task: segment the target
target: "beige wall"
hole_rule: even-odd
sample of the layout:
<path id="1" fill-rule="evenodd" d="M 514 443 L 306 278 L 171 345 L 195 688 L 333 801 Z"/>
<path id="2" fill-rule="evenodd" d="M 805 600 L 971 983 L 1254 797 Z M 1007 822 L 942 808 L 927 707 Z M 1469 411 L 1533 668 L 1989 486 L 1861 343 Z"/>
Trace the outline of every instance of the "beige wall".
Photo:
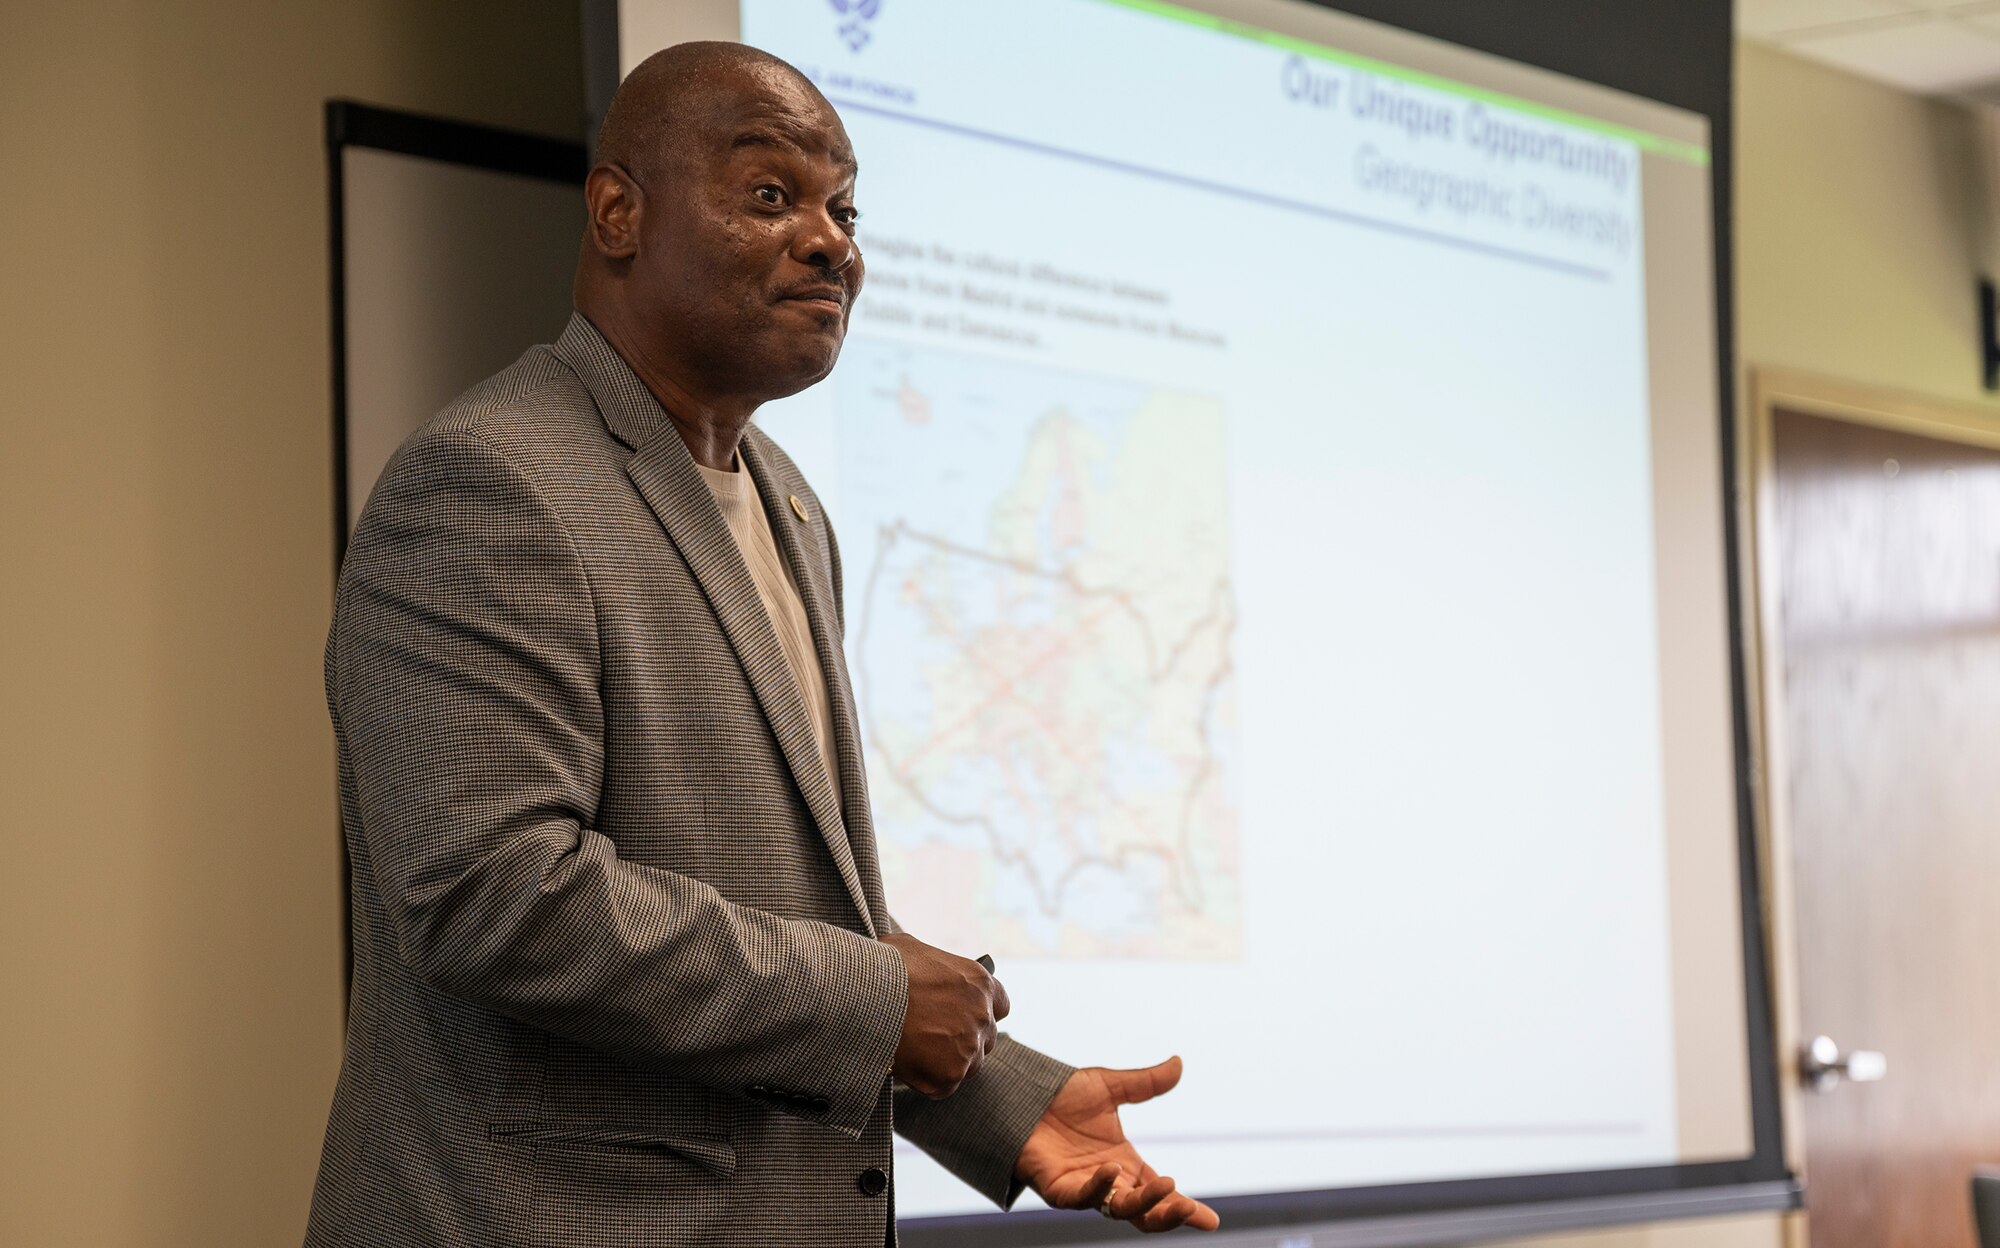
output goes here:
<path id="1" fill-rule="evenodd" d="M 1940 398 L 2000 404 L 1980 387 L 1973 219 L 1974 131 L 1971 115 L 1957 105 L 1925 100 L 1769 49 L 1747 44 L 1740 47 L 1737 221 L 1739 352 L 1747 365 L 1784 366 Z"/>
<path id="2" fill-rule="evenodd" d="M 567 136 L 582 133 L 581 56 L 574 0 L 177 0 L 173 4 L 99 0 L 82 4 L 8 4 L 0 29 L 0 369 L 6 383 L 0 461 L 0 783 L 8 819 L 0 911 L 0 1244 L 212 1247 L 297 1244 L 338 1058 L 340 950 L 333 748 L 318 675 L 332 588 L 326 194 L 320 106 L 332 94 Z"/>
<path id="3" fill-rule="evenodd" d="M 0 350 L 8 394 L 0 466 L 0 690 L 0 772 L 10 823 L 0 895 L 0 1100 L 0 1244 L 257 1246 L 297 1241 L 338 1053 L 339 952 L 332 749 L 318 677 L 331 577 L 324 189 L 319 103 L 330 94 L 565 135 L 580 130 L 581 92 L 575 9 L 569 1 L 185 0 L 172 6 L 109 0 L 91 5 L 12 5 L 0 51 Z M 1961 114 L 1771 52 L 1746 47 L 1740 60 L 1739 307 L 1742 358 L 1949 397 L 1984 399 L 1977 386 L 1967 189 L 1953 162 L 1970 134 Z M 1572 1248 L 1771 1248 L 1776 1220 L 1748 1218 L 1537 1241 Z"/>

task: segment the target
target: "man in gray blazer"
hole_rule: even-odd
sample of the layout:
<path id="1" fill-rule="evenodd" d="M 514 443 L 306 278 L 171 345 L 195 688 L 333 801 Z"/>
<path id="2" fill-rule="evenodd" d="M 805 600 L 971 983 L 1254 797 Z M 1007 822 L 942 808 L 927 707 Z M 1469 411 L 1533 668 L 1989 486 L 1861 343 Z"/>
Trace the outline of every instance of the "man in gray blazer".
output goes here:
<path id="1" fill-rule="evenodd" d="M 574 316 L 562 336 L 464 395 L 405 443 L 386 467 L 359 521 L 341 573 L 325 664 L 353 881 L 354 978 L 348 1038 L 307 1233 L 308 1245 L 893 1245 L 892 1128 L 1004 1208 L 1030 1185 L 1052 1206 L 1096 1209 L 1146 1230 L 1216 1226 L 1215 1213 L 1148 1168 L 1120 1130 L 1116 1107 L 1167 1091 L 1180 1076 L 1178 1058 L 1144 1070 L 1073 1069 L 996 1031 L 1010 1004 L 988 968 L 901 932 L 883 899 L 859 733 L 845 662 L 840 551 L 819 501 L 788 456 L 748 422 L 759 404 L 818 382 L 833 367 L 864 268 L 854 236 L 854 157 L 831 105 L 788 65 L 737 44 L 686 44 L 635 70 L 609 109 L 590 179 Z"/>

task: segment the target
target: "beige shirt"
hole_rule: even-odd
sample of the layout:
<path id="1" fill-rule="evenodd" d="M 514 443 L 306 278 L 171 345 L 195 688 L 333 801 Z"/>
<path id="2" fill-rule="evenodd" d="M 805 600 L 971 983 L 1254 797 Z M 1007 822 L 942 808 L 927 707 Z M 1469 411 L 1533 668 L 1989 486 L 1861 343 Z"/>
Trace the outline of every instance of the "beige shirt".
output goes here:
<path id="1" fill-rule="evenodd" d="M 742 469 L 740 456 L 736 472 L 721 472 L 696 463 L 715 500 L 749 570 L 797 684 L 803 695 L 818 751 L 837 800 L 841 795 L 840 775 L 835 759 L 829 697 L 800 595 L 776 546 L 761 499 L 750 472 Z"/>

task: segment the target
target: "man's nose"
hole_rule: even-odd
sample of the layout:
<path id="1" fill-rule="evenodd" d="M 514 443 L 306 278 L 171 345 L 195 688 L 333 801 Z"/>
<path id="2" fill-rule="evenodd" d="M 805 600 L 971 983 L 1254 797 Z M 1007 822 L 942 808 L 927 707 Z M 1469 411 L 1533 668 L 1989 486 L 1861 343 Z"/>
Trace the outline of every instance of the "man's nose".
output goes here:
<path id="1" fill-rule="evenodd" d="M 812 267 L 841 272 L 848 268 L 858 256 L 858 249 L 853 238 L 828 213 L 822 212 L 815 215 L 796 237 L 793 250 L 795 258 Z"/>

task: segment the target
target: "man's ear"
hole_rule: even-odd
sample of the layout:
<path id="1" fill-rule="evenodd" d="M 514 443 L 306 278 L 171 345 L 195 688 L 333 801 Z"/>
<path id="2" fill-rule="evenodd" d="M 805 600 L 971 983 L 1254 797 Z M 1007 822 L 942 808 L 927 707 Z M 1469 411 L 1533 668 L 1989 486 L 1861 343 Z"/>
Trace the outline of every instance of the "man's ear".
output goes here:
<path id="1" fill-rule="evenodd" d="M 589 241 L 598 253 L 607 259 L 624 260 L 632 258 L 638 250 L 639 234 L 644 207 L 644 191 L 627 170 L 614 163 L 603 163 L 594 167 L 587 177 L 585 189 Z"/>

